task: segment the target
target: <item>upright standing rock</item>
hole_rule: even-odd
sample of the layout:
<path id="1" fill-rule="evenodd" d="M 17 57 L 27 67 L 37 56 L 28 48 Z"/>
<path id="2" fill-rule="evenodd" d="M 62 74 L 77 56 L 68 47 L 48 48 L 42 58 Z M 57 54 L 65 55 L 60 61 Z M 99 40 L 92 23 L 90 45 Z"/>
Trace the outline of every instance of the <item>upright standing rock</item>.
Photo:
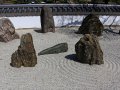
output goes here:
<path id="1" fill-rule="evenodd" d="M 0 41 L 2 42 L 6 42 L 10 41 L 14 39 L 18 39 L 19 37 L 19 36 L 15 31 L 15 29 L 11 21 L 7 18 L 1 18 L 0 21 Z"/>
<path id="2" fill-rule="evenodd" d="M 104 26 L 103 25 L 99 19 L 99 17 L 97 17 L 97 16 L 93 14 L 90 14 L 86 17 L 85 18 L 82 23 L 82 24 L 79 29 L 77 33 L 80 34 L 94 34 L 98 36 L 102 35 L 103 29 L 104 31 Z"/>
<path id="3" fill-rule="evenodd" d="M 13 53 L 11 57 L 11 64 L 10 65 L 14 67 L 18 67 L 18 68 L 22 66 L 27 67 L 34 67 L 37 63 L 37 58 L 33 43 L 32 35 L 30 33 L 26 33 L 28 34 L 22 35 L 21 40 L 20 47 L 19 45 L 18 50 Z"/>
<path id="4" fill-rule="evenodd" d="M 52 9 L 47 7 L 43 7 L 41 11 L 41 23 L 42 33 L 53 32 L 55 32 L 55 28 L 54 21 L 52 13 Z"/>
<path id="5" fill-rule="evenodd" d="M 93 35 L 92 33 L 92 35 L 88 34 L 84 34 L 86 35 L 78 41 L 75 46 L 76 55 L 79 62 L 84 63 L 90 64 L 90 65 L 94 64 L 98 64 L 99 65 L 104 63 L 103 58 L 103 53 L 101 49 L 98 41 L 97 36 Z"/>

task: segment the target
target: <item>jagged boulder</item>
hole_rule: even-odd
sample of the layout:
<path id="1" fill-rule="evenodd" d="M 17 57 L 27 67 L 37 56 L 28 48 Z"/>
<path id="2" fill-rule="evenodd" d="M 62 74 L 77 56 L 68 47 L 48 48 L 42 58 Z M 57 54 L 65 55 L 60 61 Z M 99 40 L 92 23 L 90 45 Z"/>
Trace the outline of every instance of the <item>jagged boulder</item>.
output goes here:
<path id="1" fill-rule="evenodd" d="M 18 48 L 18 50 L 13 53 L 11 57 L 11 61 L 10 65 L 13 67 L 17 67 L 18 68 L 22 66 L 27 67 L 34 67 L 37 63 L 37 58 L 33 43 L 32 35 L 29 33 L 22 35 L 20 45 Z"/>
<path id="2" fill-rule="evenodd" d="M 68 44 L 66 43 L 61 43 L 59 44 L 58 44 L 52 47 L 48 48 L 44 50 L 39 53 L 38 54 L 38 55 L 51 54 L 56 54 L 64 52 L 67 52 L 68 50 Z"/>
<path id="3" fill-rule="evenodd" d="M 80 34 L 94 34 L 98 36 L 101 36 L 104 29 L 104 27 L 100 20 L 99 21 L 99 17 L 93 14 L 90 14 L 86 17 L 85 18 L 82 23 L 82 24 L 79 29 L 77 33 Z"/>
<path id="4" fill-rule="evenodd" d="M 41 11 L 41 25 L 42 33 L 53 32 L 55 32 L 55 28 L 54 21 L 53 17 L 52 10 L 51 8 L 47 7 L 44 6 Z"/>
<path id="5" fill-rule="evenodd" d="M 12 23 L 8 18 L 1 18 L 0 21 L 0 42 L 6 42 L 10 41 L 14 39 L 18 39 L 19 37 L 19 35 L 15 32 L 15 28 Z"/>
<path id="6" fill-rule="evenodd" d="M 76 43 L 75 48 L 77 59 L 78 62 L 85 63 L 92 65 L 93 64 L 98 64 L 99 65 L 104 63 L 103 58 L 103 53 L 100 46 L 98 41 L 97 36 L 96 36 L 92 34 L 93 35 L 87 34 L 85 34 L 84 37 L 83 37 Z"/>

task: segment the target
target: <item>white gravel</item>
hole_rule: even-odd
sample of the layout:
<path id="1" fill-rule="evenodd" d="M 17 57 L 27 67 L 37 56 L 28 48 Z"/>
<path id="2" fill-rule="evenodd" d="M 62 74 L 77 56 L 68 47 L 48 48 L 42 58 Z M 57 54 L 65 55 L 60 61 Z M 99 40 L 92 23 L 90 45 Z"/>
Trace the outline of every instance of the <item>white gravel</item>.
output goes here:
<path id="1" fill-rule="evenodd" d="M 93 65 L 91 66 L 87 64 L 83 64 L 76 62 L 71 59 L 75 59 L 74 56 L 75 53 L 74 48 L 75 43 L 79 40 L 82 35 L 77 35 L 73 32 L 77 31 L 77 28 L 70 27 L 72 28 L 57 28 L 55 33 L 51 33 L 51 32 L 44 34 L 35 32 L 33 29 L 25 30 L 15 30 L 17 31 L 19 35 L 21 35 L 28 32 L 32 34 L 34 42 L 35 49 L 37 54 L 42 50 L 57 44 L 59 43 L 66 42 L 68 43 L 69 48 L 68 52 L 58 54 L 54 54 L 37 56 L 38 64 L 34 67 L 27 67 L 15 68 L 10 66 L 11 58 L 12 53 L 16 50 L 17 50 L 19 43 L 20 45 L 20 40 L 18 39 L 12 41 L 7 43 L 4 43 L 0 42 L 0 90 L 120 90 L 120 37 L 119 35 L 115 35 L 111 33 L 106 33 L 104 32 L 102 37 L 99 38 L 101 47 L 103 51 L 104 55 L 104 62 L 106 62 L 102 65 Z"/>

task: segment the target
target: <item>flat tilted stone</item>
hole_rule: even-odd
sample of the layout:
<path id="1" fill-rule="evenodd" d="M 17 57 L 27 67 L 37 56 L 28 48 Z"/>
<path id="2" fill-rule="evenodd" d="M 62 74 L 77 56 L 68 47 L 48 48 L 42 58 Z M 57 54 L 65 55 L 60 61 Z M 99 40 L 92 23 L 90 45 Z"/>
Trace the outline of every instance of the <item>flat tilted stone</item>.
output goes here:
<path id="1" fill-rule="evenodd" d="M 44 50 L 39 53 L 38 54 L 38 55 L 51 54 L 56 54 L 64 52 L 67 52 L 68 50 L 68 44 L 66 43 L 61 43 L 59 44 L 58 44 L 52 47 L 48 48 Z"/>
<path id="2" fill-rule="evenodd" d="M 46 7 L 44 6 L 41 11 L 41 25 L 42 33 L 53 32 L 55 32 L 55 28 L 54 21 L 52 13 L 52 9 L 48 7 Z"/>
<path id="3" fill-rule="evenodd" d="M 93 35 L 87 34 L 85 34 L 84 37 L 83 37 L 76 43 L 75 48 L 77 59 L 78 62 L 85 63 L 92 65 L 93 64 L 98 64 L 99 65 L 104 63 L 103 58 L 103 53 L 100 46 L 98 41 L 97 36 L 96 36 L 92 34 Z"/>
<path id="4" fill-rule="evenodd" d="M 18 39 L 19 37 L 19 36 L 15 31 L 15 29 L 11 21 L 7 18 L 1 18 L 0 21 L 0 42 L 6 42 L 10 41 L 14 39 Z"/>
<path id="5" fill-rule="evenodd" d="M 82 23 L 82 24 L 79 28 L 78 32 L 76 33 L 81 34 L 94 34 L 98 36 L 101 36 L 104 29 L 104 27 L 100 20 L 99 21 L 99 17 L 93 14 L 90 14 L 86 17 L 85 18 Z"/>
<path id="6" fill-rule="evenodd" d="M 29 33 L 22 35 L 20 45 L 18 48 L 18 50 L 13 53 L 11 57 L 11 61 L 10 65 L 13 67 L 17 67 L 18 68 L 22 66 L 27 67 L 34 67 L 37 63 L 37 58 L 33 43 L 32 35 Z"/>

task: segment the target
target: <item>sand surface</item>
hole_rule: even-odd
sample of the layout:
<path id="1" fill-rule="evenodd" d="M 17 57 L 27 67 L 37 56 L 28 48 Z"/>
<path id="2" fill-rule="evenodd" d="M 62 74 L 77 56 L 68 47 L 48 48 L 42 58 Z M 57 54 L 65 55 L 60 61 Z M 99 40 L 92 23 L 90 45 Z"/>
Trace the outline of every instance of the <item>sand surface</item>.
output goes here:
<path id="1" fill-rule="evenodd" d="M 11 58 L 12 53 L 16 50 L 17 50 L 19 43 L 20 45 L 20 40 L 18 39 L 12 41 L 7 43 L 4 43 L 0 42 L 0 90 L 120 90 L 120 35 L 111 33 L 109 32 L 104 32 L 102 36 L 99 39 L 100 44 L 104 54 L 104 62 L 106 62 L 102 65 L 93 65 L 91 66 L 87 64 L 82 64 L 74 61 L 75 59 L 75 50 L 74 52 L 75 46 L 74 48 L 75 43 L 79 40 L 82 35 L 76 35 L 74 32 L 78 29 L 73 27 L 74 28 L 58 28 L 56 29 L 56 33 L 48 33 L 44 34 L 35 32 L 33 29 L 22 30 L 16 30 L 20 36 L 25 33 L 31 33 L 33 37 L 34 42 L 34 46 L 37 54 L 42 50 L 57 44 L 59 43 L 66 42 L 68 43 L 69 48 L 68 52 L 57 54 L 43 55 L 39 56 L 37 55 L 38 64 L 34 67 L 27 67 L 15 68 L 10 66 Z"/>

